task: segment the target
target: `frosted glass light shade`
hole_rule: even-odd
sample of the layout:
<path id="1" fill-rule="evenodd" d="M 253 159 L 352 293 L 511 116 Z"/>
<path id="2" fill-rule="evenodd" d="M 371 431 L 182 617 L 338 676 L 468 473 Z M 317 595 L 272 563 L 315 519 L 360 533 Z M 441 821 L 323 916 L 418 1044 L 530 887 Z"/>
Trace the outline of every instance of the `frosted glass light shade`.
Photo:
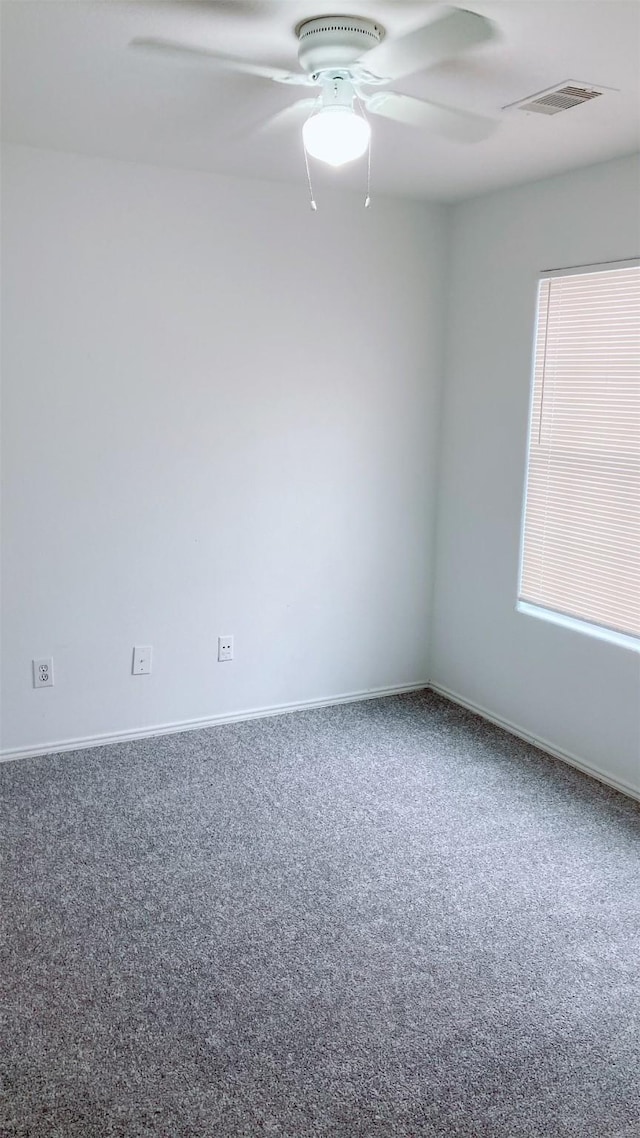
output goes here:
<path id="1" fill-rule="evenodd" d="M 325 107 L 305 122 L 303 129 L 303 140 L 306 151 L 310 156 L 336 167 L 361 157 L 367 150 L 370 137 L 370 127 L 368 122 L 347 106 Z"/>

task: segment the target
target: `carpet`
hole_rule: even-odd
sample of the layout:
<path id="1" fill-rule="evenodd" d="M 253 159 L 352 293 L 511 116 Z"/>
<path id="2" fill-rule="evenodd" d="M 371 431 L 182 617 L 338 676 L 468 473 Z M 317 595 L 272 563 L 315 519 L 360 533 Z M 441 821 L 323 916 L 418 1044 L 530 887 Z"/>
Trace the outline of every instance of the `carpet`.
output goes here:
<path id="1" fill-rule="evenodd" d="M 5 764 L 0 768 L 4 850 L 1 981 L 7 1017 L 2 1054 L 1 1138 L 498 1138 L 636 1138 L 640 1133 L 640 811 L 635 803 L 431 692 L 422 692 Z"/>

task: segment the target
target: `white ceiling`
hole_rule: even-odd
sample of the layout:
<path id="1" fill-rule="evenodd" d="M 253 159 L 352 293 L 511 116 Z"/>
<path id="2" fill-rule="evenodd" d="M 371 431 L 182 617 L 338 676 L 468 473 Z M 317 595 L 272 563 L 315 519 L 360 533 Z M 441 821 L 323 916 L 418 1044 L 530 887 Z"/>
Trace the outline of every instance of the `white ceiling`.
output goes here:
<path id="1" fill-rule="evenodd" d="M 391 36 L 424 24 L 442 10 L 425 0 L 325 0 L 244 0 L 123 3 L 110 0 L 2 0 L 3 132 L 5 140 L 83 153 L 280 180 L 305 181 L 299 126 L 268 136 L 251 130 L 270 114 L 306 92 L 257 78 L 218 72 L 206 64 L 153 58 L 127 48 L 133 37 L 162 37 L 296 69 L 297 43 L 293 28 L 303 18 L 336 13 L 373 16 Z M 452 62 L 394 85 L 397 90 L 500 118 L 500 127 L 491 139 L 472 145 L 458 145 L 406 126 L 375 118 L 372 151 L 373 191 L 454 200 L 634 152 L 640 146 L 640 3 L 615 0 L 466 0 L 464 4 L 496 21 L 500 39 Z M 501 110 L 505 105 L 568 79 L 613 89 L 603 97 L 553 117 Z M 341 185 L 364 188 L 367 162 L 316 175 Z"/>

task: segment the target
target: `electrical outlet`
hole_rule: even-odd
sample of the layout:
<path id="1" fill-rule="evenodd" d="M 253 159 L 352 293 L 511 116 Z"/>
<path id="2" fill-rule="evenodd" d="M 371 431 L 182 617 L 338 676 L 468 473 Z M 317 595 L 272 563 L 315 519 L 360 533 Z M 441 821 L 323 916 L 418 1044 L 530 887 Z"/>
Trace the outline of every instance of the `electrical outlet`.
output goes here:
<path id="1" fill-rule="evenodd" d="M 234 652 L 234 643 L 233 636 L 218 636 L 218 662 L 224 662 L 233 660 Z"/>
<path id="2" fill-rule="evenodd" d="M 45 658 L 32 661 L 33 673 L 33 684 L 34 688 L 48 687 L 54 685 L 53 668 L 53 662 L 52 658 Z"/>
<path id="3" fill-rule="evenodd" d="M 152 667 L 152 646 L 149 645 L 143 646 L 136 645 L 133 650 L 132 675 L 146 675 L 151 673 Z"/>

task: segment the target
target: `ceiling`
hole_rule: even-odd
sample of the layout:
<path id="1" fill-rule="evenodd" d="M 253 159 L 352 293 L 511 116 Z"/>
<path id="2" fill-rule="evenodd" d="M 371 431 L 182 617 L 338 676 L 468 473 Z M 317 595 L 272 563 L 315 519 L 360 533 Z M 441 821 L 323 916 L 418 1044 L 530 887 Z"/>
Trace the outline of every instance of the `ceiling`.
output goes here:
<path id="1" fill-rule="evenodd" d="M 108 0 L 2 0 L 3 137 L 9 141 L 93 155 L 206 170 L 249 177 L 305 182 L 305 171 L 298 126 L 267 134 L 257 129 L 266 117 L 307 92 L 251 76 L 222 73 L 206 64 L 154 58 L 127 48 L 133 37 L 161 37 L 296 69 L 297 43 L 293 29 L 302 18 L 339 13 L 375 17 L 391 36 L 423 25 L 443 9 L 425 0 L 367 0 L 240 0 L 125 3 Z M 465 146 L 378 117 L 373 122 L 372 191 L 444 200 L 456 200 L 631 153 L 640 148 L 640 3 L 615 0 L 464 0 L 465 5 L 497 22 L 500 37 L 460 58 L 394 84 L 396 90 L 499 118 L 499 129 L 489 140 Z M 566 80 L 610 88 L 603 97 L 552 117 L 501 108 Z M 366 160 L 339 171 L 313 171 L 318 180 L 365 191 Z"/>

